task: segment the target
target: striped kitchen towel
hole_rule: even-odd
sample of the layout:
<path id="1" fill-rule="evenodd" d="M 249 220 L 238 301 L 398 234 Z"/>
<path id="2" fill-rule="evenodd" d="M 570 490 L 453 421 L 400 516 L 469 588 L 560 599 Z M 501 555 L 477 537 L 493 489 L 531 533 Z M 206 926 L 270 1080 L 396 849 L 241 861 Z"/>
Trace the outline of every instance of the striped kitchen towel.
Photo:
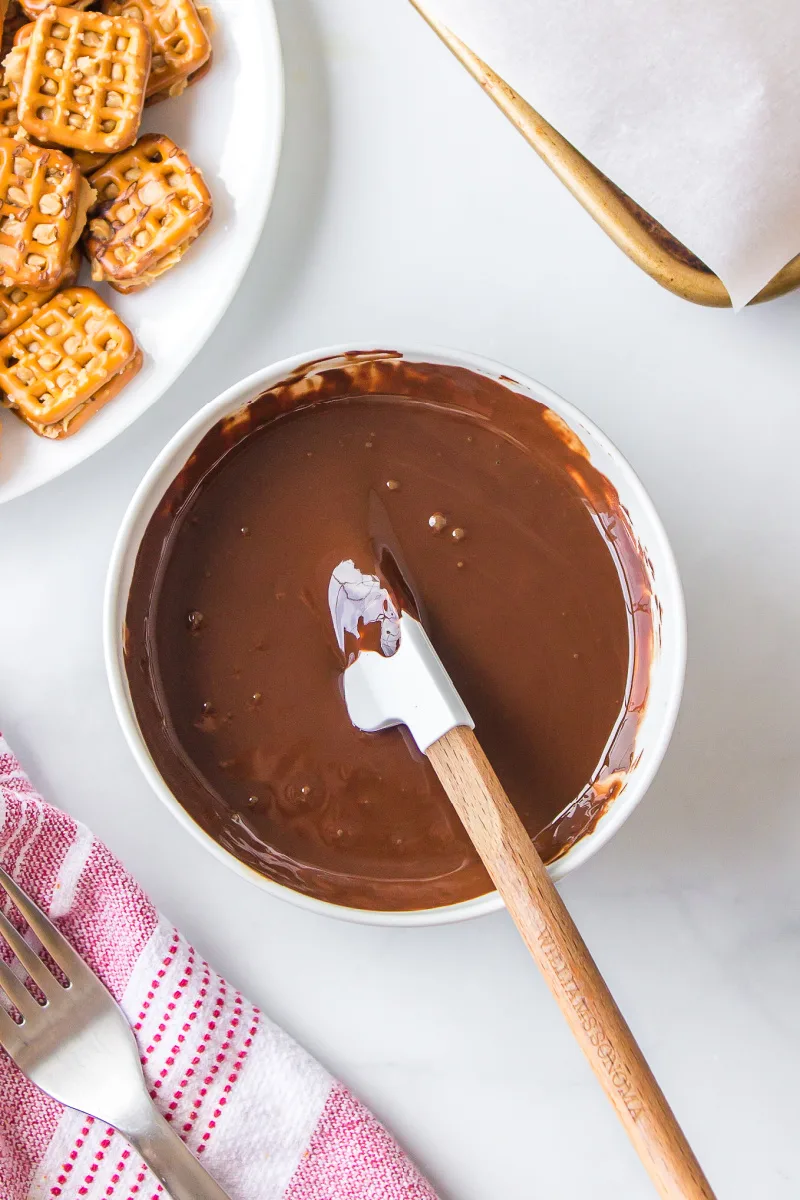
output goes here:
<path id="1" fill-rule="evenodd" d="M 155 1103 L 234 1200 L 437 1200 L 433 1191 L 375 1118 L 322 1067 L 215 972 L 158 912 L 112 854 L 83 827 L 41 799 L 0 737 L 0 863 L 51 917 L 120 1003 L 135 1031 L 147 1080 Z M 165 1194 L 143 1163 L 115 1130 L 58 1104 L 28 1082 L 0 1048 L 0 1200 L 78 1199 L 148 1200 Z M 0 888 L 0 906 L 15 922 L 18 917 Z"/>

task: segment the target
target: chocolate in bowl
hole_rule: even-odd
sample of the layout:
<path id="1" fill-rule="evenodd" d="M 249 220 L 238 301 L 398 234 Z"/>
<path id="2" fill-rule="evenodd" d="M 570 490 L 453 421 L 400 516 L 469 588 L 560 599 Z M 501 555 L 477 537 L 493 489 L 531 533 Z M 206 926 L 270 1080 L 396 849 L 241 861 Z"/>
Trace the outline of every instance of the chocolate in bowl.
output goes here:
<path id="1" fill-rule="evenodd" d="M 138 727 L 161 777 L 195 823 L 235 858 L 295 892 L 355 909 L 399 912 L 457 905 L 492 888 L 428 764 L 399 729 L 361 735 L 350 724 L 338 686 L 342 664 L 326 607 L 331 567 L 346 557 L 372 564 L 369 493 L 379 492 L 422 597 L 426 626 L 475 719 L 478 735 L 543 856 L 551 862 L 592 833 L 638 761 L 637 731 L 645 713 L 655 629 L 650 570 L 614 486 L 592 463 L 577 436 L 554 411 L 501 380 L 453 364 L 412 362 L 398 354 L 373 352 L 299 367 L 248 405 L 210 428 L 152 513 L 139 545 L 127 602 L 124 665 Z M 438 513 L 447 521 L 439 530 L 428 523 Z"/>

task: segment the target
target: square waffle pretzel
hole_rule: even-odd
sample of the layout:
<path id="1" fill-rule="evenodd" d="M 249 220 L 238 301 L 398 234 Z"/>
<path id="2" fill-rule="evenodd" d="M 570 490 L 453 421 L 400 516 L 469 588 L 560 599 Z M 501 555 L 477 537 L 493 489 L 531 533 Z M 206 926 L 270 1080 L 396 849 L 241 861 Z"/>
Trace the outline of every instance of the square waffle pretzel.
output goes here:
<path id="1" fill-rule="evenodd" d="M 141 138 L 134 147 L 116 156 L 103 168 L 91 176 L 91 184 L 97 191 L 97 202 L 91 213 L 84 244 L 92 267 L 92 278 L 97 281 L 106 280 L 119 292 L 139 291 L 177 262 L 210 221 L 212 213 L 211 197 L 201 174 L 184 152 L 165 136 L 152 134 Z"/>
<path id="2" fill-rule="evenodd" d="M 200 70 L 212 54 L 210 38 L 200 13 L 192 0 L 103 0 L 102 9 L 107 14 L 141 20 L 147 28 L 152 42 L 152 63 L 146 91 L 148 99 L 156 97 L 160 99 L 180 94 L 186 86 L 191 75 Z"/>
<path id="3" fill-rule="evenodd" d="M 17 29 L 9 54 L 3 57 L 4 81 L 0 86 L 0 125 L 8 129 L 2 136 L 15 136 L 21 129 L 25 138 L 29 136 L 19 123 L 18 109 L 19 91 L 23 81 L 28 49 L 35 22 L 28 22 Z M 107 153 L 95 153 L 77 149 L 71 151 L 72 158 L 85 176 L 98 169 L 107 162 L 111 155 Z"/>
<path id="4" fill-rule="evenodd" d="M 135 140 L 141 119 L 151 55 L 149 34 L 142 22 L 69 8 L 50 7 L 37 19 L 29 43 L 19 101 L 20 124 L 32 136 L 41 141 L 92 152 L 113 153 L 127 147 Z"/>
<path id="5" fill-rule="evenodd" d="M 72 434 L 134 377 L 141 366 L 142 356 L 130 331 L 97 294 L 88 288 L 73 287 L 59 293 L 20 326 L 0 341 L 0 387 L 3 403 L 10 408 L 40 436 L 59 438 Z"/>
<path id="6" fill-rule="evenodd" d="M 80 232 L 81 188 L 86 186 L 77 167 L 65 153 L 18 140 L 0 137 L 0 285 L 7 286 L 16 283 L 41 290 L 57 285 L 66 267 L 70 253 Z"/>
<path id="7" fill-rule="evenodd" d="M 57 288 L 53 287 L 42 291 L 23 287 L 17 283 L 12 286 L 0 289 L 0 338 L 4 336 L 20 325 L 53 296 Z M 80 251 L 76 248 L 72 253 L 65 273 L 59 281 L 58 288 L 74 286 L 77 280 L 81 263 Z"/>

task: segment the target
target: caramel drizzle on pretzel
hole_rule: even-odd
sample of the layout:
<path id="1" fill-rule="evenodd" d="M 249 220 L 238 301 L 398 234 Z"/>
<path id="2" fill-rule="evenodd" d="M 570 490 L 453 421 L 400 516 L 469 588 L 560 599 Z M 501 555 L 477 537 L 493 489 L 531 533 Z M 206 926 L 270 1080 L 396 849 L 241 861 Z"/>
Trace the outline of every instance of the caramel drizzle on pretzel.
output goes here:
<path id="1" fill-rule="evenodd" d="M 91 214 L 85 238 L 85 248 L 92 265 L 93 280 L 108 280 L 119 291 L 138 290 L 174 264 L 208 224 L 212 214 L 211 197 L 200 172 L 174 143 L 163 135 L 145 135 L 133 148 L 116 156 L 103 168 L 91 176 L 91 184 L 96 189 L 98 202 Z"/>
<path id="2" fill-rule="evenodd" d="M 79 170 L 65 153 L 17 140 L 0 137 L 0 281 L 4 287 L 16 283 L 41 290 L 57 284 L 66 266 L 73 245 L 82 179 Z"/>

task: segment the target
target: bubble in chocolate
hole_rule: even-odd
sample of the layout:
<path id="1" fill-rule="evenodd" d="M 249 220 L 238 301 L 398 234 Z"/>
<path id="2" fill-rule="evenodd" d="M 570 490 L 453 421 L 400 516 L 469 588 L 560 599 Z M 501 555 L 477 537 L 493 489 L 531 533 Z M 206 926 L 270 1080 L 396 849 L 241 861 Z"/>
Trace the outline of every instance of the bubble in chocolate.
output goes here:
<path id="1" fill-rule="evenodd" d="M 360 830 L 358 823 L 354 821 L 333 817 L 331 821 L 323 822 L 320 827 L 320 836 L 322 841 L 331 848 L 342 849 L 352 846 L 359 840 Z"/>
<path id="2" fill-rule="evenodd" d="M 191 632 L 198 632 L 203 625 L 205 619 L 203 614 L 197 610 L 192 610 L 187 614 L 186 623 Z"/>
<path id="3" fill-rule="evenodd" d="M 262 693 L 259 691 L 257 691 L 252 694 L 251 701 L 253 705 L 257 705 L 261 702 L 262 698 Z"/>
<path id="4" fill-rule="evenodd" d="M 386 481 L 386 487 L 391 491 L 395 491 L 400 488 L 400 484 L 398 480 L 394 479 L 390 479 Z"/>
<path id="5" fill-rule="evenodd" d="M 240 529 L 241 536 L 248 537 L 250 533 L 250 529 L 247 525 L 243 525 Z"/>
<path id="6" fill-rule="evenodd" d="M 282 812 L 292 816 L 304 816 L 316 811 L 325 805 L 326 791 L 322 779 L 313 774 L 310 778 L 307 774 L 302 781 L 295 780 L 286 784 L 282 790 L 278 792 L 276 797 L 278 806 Z"/>
<path id="7" fill-rule="evenodd" d="M 447 525 L 447 518 L 440 512 L 435 512 L 429 517 L 428 524 L 435 532 L 441 532 Z"/>
<path id="8" fill-rule="evenodd" d="M 204 701 L 201 705 L 201 716 L 197 720 L 193 722 L 195 728 L 200 732 L 206 734 L 214 733 L 218 728 L 218 718 L 213 705 L 208 701 Z"/>
<path id="9" fill-rule="evenodd" d="M 456 541 L 462 540 L 466 536 L 466 532 L 463 528 L 459 527 L 455 527 L 452 531 L 452 538 Z"/>
<path id="10" fill-rule="evenodd" d="M 253 807 L 258 804 L 259 798 L 257 795 L 254 794 L 249 796 L 247 802 L 249 806 Z"/>

